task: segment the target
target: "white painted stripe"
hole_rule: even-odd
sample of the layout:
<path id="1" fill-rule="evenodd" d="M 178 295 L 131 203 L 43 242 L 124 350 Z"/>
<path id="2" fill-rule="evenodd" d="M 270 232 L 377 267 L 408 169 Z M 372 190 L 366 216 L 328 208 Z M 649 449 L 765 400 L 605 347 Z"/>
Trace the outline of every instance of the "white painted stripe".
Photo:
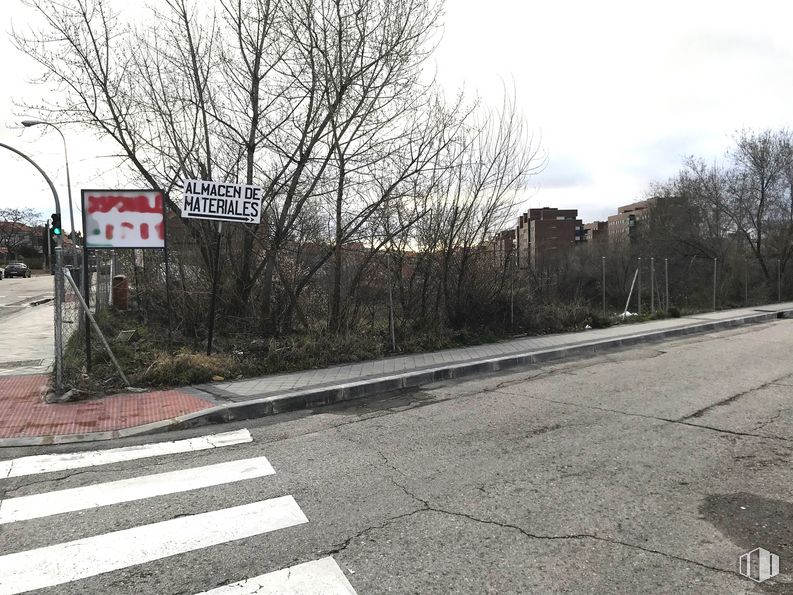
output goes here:
<path id="1" fill-rule="evenodd" d="M 264 456 L 211 465 L 97 484 L 75 488 L 7 499 L 0 502 L 0 524 L 15 522 L 138 500 L 272 475 L 275 471 Z"/>
<path id="2" fill-rule="evenodd" d="M 196 595 L 351 595 L 357 594 L 338 565 L 332 557 L 327 557 L 315 561 L 309 562 L 216 588 Z"/>
<path id="3" fill-rule="evenodd" d="M 7 555 L 0 557 L 0 595 L 13 595 L 31 590 L 54 586 L 191 551 L 249 537 L 308 522 L 302 511 L 291 495 L 231 508 L 179 518 L 59 544 Z"/>
<path id="4" fill-rule="evenodd" d="M 155 443 L 101 450 L 30 456 L 0 462 L 0 478 L 15 477 L 95 466 L 159 456 L 211 449 L 237 444 L 251 442 L 252 438 L 247 429 L 176 441 Z"/>

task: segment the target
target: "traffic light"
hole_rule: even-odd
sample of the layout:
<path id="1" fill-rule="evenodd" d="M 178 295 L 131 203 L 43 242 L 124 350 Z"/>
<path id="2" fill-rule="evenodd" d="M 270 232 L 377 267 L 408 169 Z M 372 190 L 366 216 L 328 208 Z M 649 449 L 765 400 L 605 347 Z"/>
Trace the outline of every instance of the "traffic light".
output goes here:
<path id="1" fill-rule="evenodd" d="M 61 215 L 58 213 L 53 213 L 51 216 L 52 224 L 51 229 L 51 233 L 56 236 L 60 236 L 62 234 L 61 221 Z"/>

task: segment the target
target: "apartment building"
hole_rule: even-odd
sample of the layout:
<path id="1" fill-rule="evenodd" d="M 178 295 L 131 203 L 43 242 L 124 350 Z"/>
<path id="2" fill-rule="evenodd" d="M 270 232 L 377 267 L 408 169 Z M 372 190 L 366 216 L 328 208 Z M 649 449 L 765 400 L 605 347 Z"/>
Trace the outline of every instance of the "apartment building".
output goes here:
<path id="1" fill-rule="evenodd" d="M 518 228 L 512 228 L 497 233 L 490 243 L 489 250 L 493 258 L 493 264 L 496 266 L 505 266 L 510 258 L 516 258 L 515 250 Z"/>
<path id="2" fill-rule="evenodd" d="M 631 242 L 636 241 L 640 232 L 640 228 L 644 224 L 651 214 L 651 210 L 657 200 L 652 198 L 646 200 L 633 203 L 618 208 L 618 213 L 608 217 L 607 225 L 608 229 L 607 236 L 609 242 Z"/>
<path id="3" fill-rule="evenodd" d="M 584 224 L 584 241 L 588 244 L 595 242 L 603 242 L 608 240 L 608 221 L 594 221 L 589 223 Z"/>
<path id="4" fill-rule="evenodd" d="M 582 222 L 578 217 L 577 209 L 560 209 L 548 207 L 534 208 L 521 215 L 515 230 L 516 240 L 517 265 L 521 268 L 531 267 L 535 269 L 553 264 L 564 252 L 584 240 L 584 230 Z"/>

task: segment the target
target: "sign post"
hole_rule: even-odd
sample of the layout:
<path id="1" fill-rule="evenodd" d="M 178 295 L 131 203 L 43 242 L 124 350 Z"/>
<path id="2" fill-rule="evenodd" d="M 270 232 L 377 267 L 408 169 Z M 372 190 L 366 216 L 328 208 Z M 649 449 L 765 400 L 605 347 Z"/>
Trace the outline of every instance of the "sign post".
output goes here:
<path id="1" fill-rule="evenodd" d="M 218 221 L 216 235 L 216 241 L 214 255 L 214 262 L 213 279 L 210 300 L 210 308 L 208 326 L 207 355 L 211 355 L 212 349 L 214 330 L 215 316 L 215 312 L 217 297 L 217 287 L 219 279 L 220 259 L 220 251 L 222 232 L 222 221 Z"/>
<path id="2" fill-rule="evenodd" d="M 215 249 L 213 277 L 208 326 L 207 355 L 211 355 L 214 333 L 215 315 L 220 269 L 220 251 L 223 222 L 260 223 L 262 191 L 259 186 L 218 182 L 203 180 L 185 180 L 182 207 L 182 217 L 218 221 Z"/>

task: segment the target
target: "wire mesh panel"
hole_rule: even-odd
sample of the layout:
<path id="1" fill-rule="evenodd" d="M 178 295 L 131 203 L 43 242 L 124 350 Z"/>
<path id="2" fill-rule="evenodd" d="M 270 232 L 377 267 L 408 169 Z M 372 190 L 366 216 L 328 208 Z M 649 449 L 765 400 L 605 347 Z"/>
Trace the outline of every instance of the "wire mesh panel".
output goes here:
<path id="1" fill-rule="evenodd" d="M 87 305 L 90 312 L 96 317 L 110 307 L 112 277 L 110 272 L 112 256 L 109 251 L 89 251 L 85 260 L 81 255 L 77 261 L 79 265 L 70 264 L 65 267 L 62 292 L 61 334 L 64 348 L 63 361 L 63 381 L 66 387 L 80 386 L 94 367 L 95 362 L 104 360 L 106 353 L 100 338 L 90 322 L 82 305 L 81 298 Z"/>
<path id="2" fill-rule="evenodd" d="M 92 285 L 93 291 L 93 311 L 98 313 L 110 306 L 112 277 L 111 272 L 113 255 L 111 251 L 102 250 L 96 252 L 95 260 L 96 264 Z"/>
<path id="3" fill-rule="evenodd" d="M 85 370 L 85 326 L 84 315 L 75 286 L 80 287 L 82 270 L 69 266 L 64 276 L 62 305 L 61 330 L 64 349 L 63 366 L 63 381 L 66 386 L 73 386 L 78 382 Z M 69 282 L 70 277 L 74 283 Z"/>

